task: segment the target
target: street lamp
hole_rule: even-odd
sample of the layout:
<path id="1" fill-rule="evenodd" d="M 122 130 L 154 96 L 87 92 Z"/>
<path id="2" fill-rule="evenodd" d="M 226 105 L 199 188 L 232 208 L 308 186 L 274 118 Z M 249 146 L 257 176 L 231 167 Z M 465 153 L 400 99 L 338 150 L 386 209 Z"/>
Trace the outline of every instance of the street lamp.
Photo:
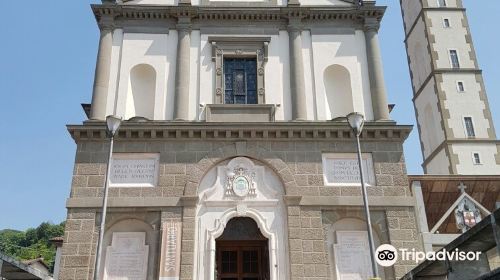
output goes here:
<path id="1" fill-rule="evenodd" d="M 113 151 L 114 137 L 120 126 L 122 118 L 111 115 L 106 117 L 106 129 L 107 135 L 110 139 L 110 144 L 105 182 L 103 199 L 103 203 L 101 220 L 96 254 L 94 272 L 94 280 L 98 280 L 99 278 L 100 265 L 101 261 L 102 247 L 107 209 L 108 192 L 110 171 L 111 171 L 112 155 Z"/>
<path id="2" fill-rule="evenodd" d="M 364 181 L 362 162 L 361 149 L 359 137 L 363 129 L 364 123 L 364 116 L 360 113 L 354 112 L 347 115 L 346 118 L 356 137 L 357 147 L 357 154 L 360 176 L 361 186 L 366 218 L 366 223 L 367 227 L 370 250 L 370 254 L 372 267 L 373 271 L 373 277 L 378 280 L 378 269 L 377 264 L 375 258 L 375 251 L 373 239 L 373 235 L 369 208 L 366 187 Z"/>

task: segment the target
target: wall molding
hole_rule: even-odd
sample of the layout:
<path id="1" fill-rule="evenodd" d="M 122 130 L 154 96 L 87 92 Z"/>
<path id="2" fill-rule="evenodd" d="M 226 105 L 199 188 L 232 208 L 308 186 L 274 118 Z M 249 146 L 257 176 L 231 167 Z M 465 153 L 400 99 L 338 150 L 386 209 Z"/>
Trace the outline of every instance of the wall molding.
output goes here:
<path id="1" fill-rule="evenodd" d="M 269 122 L 243 123 L 237 122 L 229 123 L 159 121 L 148 121 L 140 122 L 124 121 L 115 137 L 117 141 L 158 140 L 230 140 L 235 141 L 240 140 L 266 140 L 285 141 L 289 140 L 298 141 L 322 140 L 327 141 L 353 141 L 355 135 L 344 121 L 316 122 Z M 391 121 L 383 121 L 379 122 L 366 122 L 361 137 L 362 141 L 405 141 L 414 126 L 408 125 L 398 125 Z M 106 140 L 106 127 L 104 121 L 87 121 L 82 125 L 68 125 L 67 128 L 71 136 L 76 142 L 85 141 L 101 141 Z"/>

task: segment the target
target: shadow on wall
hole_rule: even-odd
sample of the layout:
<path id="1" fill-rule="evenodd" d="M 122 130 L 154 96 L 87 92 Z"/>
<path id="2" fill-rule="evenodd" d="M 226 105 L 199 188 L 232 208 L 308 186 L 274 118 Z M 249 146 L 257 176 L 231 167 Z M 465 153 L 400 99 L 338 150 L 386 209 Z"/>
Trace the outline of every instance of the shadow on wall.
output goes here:
<path id="1" fill-rule="evenodd" d="M 138 116 L 150 119 L 154 119 L 154 106 L 156 83 L 156 71 L 152 66 L 145 64 L 140 64 L 133 67 L 130 73 L 129 83 L 127 96 L 125 118 L 128 119 Z"/>
<path id="2" fill-rule="evenodd" d="M 324 82 L 327 104 L 326 103 L 327 115 L 330 115 L 330 120 L 339 117 L 343 117 L 354 111 L 353 104 L 351 77 L 349 71 L 343 66 L 335 64 L 337 65 L 332 65 L 326 68 L 324 74 Z"/>

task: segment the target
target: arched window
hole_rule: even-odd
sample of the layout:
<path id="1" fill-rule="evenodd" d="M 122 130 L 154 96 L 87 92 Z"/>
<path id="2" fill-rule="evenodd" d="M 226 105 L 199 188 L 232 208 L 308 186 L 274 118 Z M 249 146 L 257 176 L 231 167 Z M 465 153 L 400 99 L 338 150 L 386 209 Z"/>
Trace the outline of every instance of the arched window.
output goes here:
<path id="1" fill-rule="evenodd" d="M 141 64 L 133 67 L 130 72 L 126 104 L 125 119 L 129 119 L 138 116 L 150 119 L 154 119 L 154 106 L 156 83 L 156 71 L 151 65 Z"/>
<path id="2" fill-rule="evenodd" d="M 340 65 L 331 65 L 324 71 L 324 81 L 327 104 L 325 104 L 327 112 L 327 119 L 329 115 L 331 119 L 338 117 L 342 117 L 354 111 L 351 81 L 351 77 L 349 71 L 344 67 Z"/>

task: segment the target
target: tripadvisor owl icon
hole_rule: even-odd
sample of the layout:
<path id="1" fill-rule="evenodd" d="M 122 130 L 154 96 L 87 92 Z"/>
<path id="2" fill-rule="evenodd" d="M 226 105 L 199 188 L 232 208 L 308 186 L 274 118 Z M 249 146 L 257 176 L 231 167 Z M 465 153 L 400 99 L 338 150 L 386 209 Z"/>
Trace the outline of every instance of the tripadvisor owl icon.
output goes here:
<path id="1" fill-rule="evenodd" d="M 377 249 L 375 253 L 376 260 L 378 264 L 384 267 L 388 267 L 394 265 L 398 259 L 398 255 L 397 251 L 395 247 L 389 244 L 381 244 Z"/>

